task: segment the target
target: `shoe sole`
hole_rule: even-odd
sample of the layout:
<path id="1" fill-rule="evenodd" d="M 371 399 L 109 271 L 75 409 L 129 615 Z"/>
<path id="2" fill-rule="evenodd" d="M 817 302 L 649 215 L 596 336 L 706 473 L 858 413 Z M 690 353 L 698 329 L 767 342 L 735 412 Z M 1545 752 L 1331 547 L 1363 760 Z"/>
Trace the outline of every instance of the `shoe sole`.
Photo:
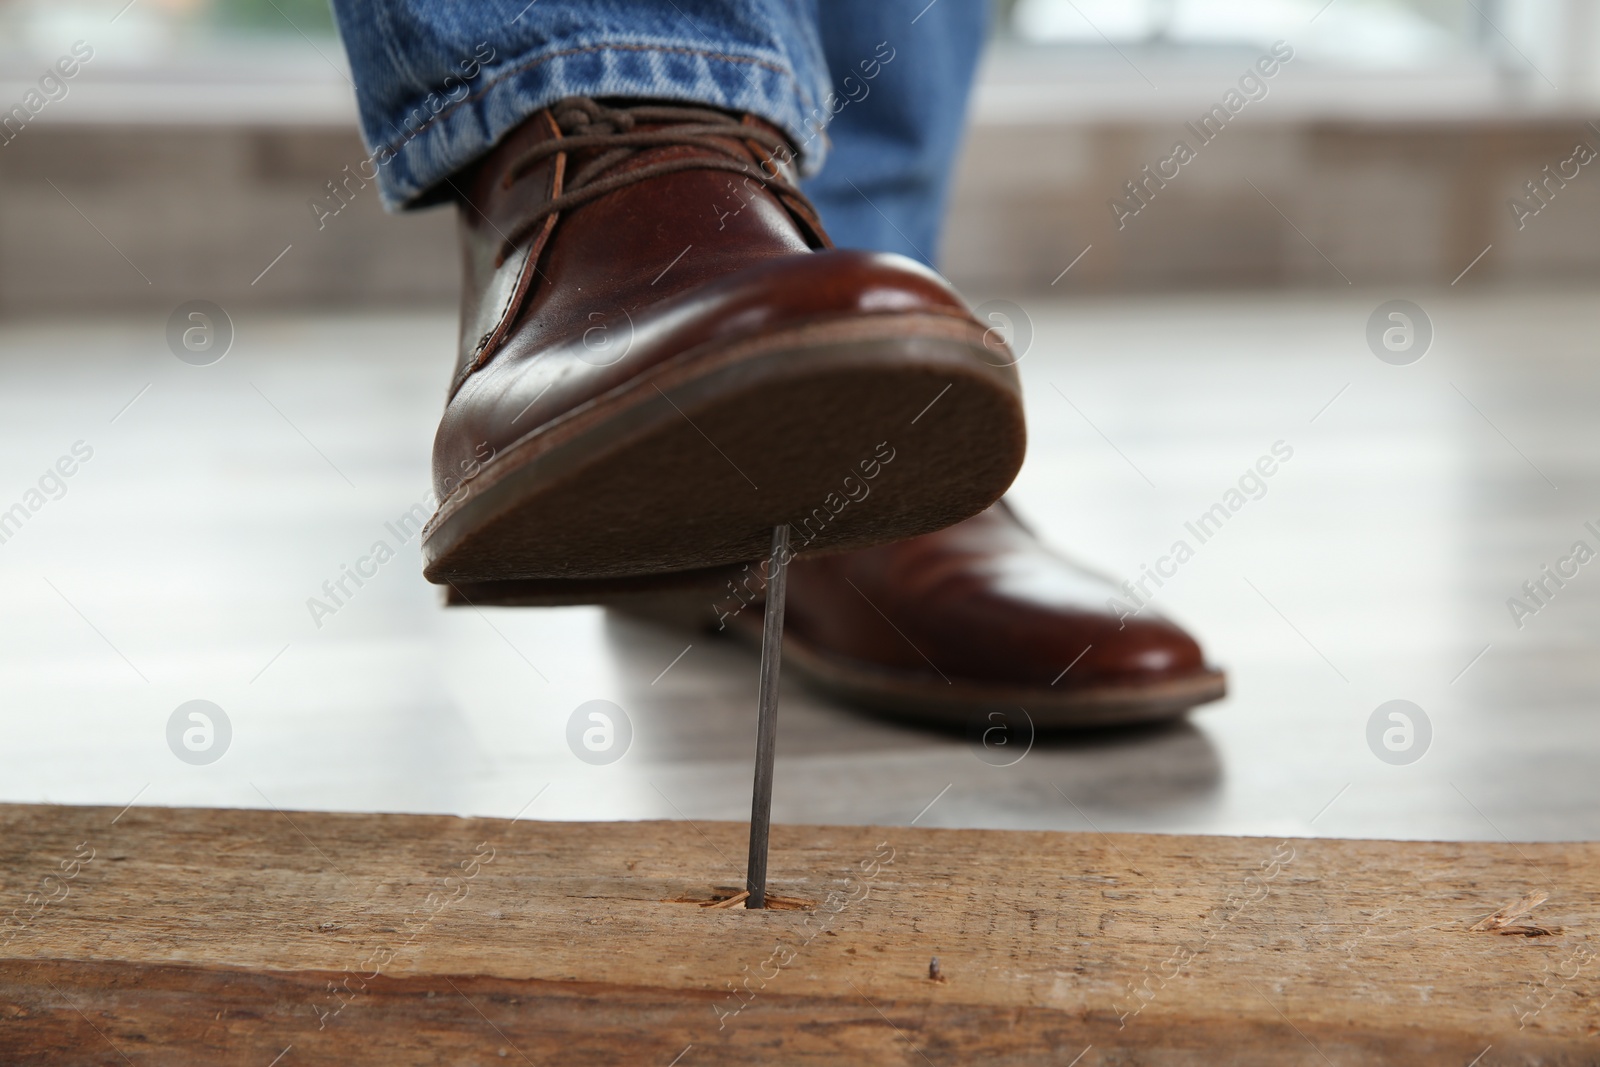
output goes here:
<path id="1" fill-rule="evenodd" d="M 450 499 L 423 531 L 424 575 L 436 583 L 520 581 L 550 584 L 548 603 L 560 602 L 560 582 L 625 590 L 634 578 L 756 561 L 768 553 L 773 526 L 789 522 L 798 552 L 860 548 L 931 532 L 980 512 L 1004 493 L 1020 465 L 1026 443 L 1015 369 L 997 365 L 977 323 L 938 315 L 866 315 L 790 328 L 716 350 L 686 352 L 538 429 L 501 453 Z"/>
<path id="2" fill-rule="evenodd" d="M 597 605 L 654 618 L 672 614 L 672 624 L 698 629 L 710 618 L 714 619 L 717 602 L 728 602 L 735 584 L 748 576 L 743 565 L 730 564 L 687 571 L 625 578 L 573 579 L 517 579 L 492 581 L 450 581 L 444 588 L 445 606 L 546 607 Z M 704 613 L 682 607 L 687 603 L 705 608 Z"/>

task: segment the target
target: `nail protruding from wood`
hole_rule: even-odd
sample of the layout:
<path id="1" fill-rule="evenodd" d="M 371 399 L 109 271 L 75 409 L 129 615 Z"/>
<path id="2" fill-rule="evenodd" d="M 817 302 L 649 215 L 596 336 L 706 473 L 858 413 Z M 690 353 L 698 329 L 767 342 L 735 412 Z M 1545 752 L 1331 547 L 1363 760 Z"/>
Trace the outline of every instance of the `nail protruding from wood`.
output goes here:
<path id="1" fill-rule="evenodd" d="M 940 960 L 937 956 L 931 958 L 928 971 L 928 978 L 933 981 L 940 982 L 945 981 L 942 971 Z"/>
<path id="2" fill-rule="evenodd" d="M 789 544 L 789 529 L 786 524 L 774 527 L 769 558 L 761 658 L 755 775 L 749 845 L 746 909 L 758 909 L 766 907 L 767 865 L 775 753 L 778 688 Z"/>

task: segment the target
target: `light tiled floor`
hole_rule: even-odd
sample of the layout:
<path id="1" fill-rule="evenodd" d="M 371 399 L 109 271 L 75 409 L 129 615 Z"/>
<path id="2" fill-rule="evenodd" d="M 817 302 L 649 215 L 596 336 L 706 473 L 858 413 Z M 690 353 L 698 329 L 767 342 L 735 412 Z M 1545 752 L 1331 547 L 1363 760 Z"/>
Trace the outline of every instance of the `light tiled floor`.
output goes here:
<path id="1" fill-rule="evenodd" d="M 1227 296 L 1026 303 L 1036 336 L 1021 366 L 1029 392 L 1032 450 L 1012 500 L 1059 545 L 1119 576 L 1136 576 L 1280 440 L 1294 456 L 1160 591 L 1156 604 L 1195 629 L 1232 678 L 1233 696 L 1172 729 L 1040 743 L 1011 768 L 981 762 L 963 739 L 872 721 L 785 684 L 775 814 L 780 821 L 925 825 L 1477 839 L 1593 838 L 1600 833 L 1600 729 L 1595 718 L 1600 567 L 1585 567 L 1519 630 L 1505 602 L 1580 539 L 1600 547 L 1583 522 L 1600 518 L 1600 391 L 1591 291 Z M 234 350 L 213 367 L 185 366 L 165 349 L 164 310 L 113 319 L 0 323 L 0 510 L 13 504 L 79 440 L 94 454 L 0 549 L 0 800 L 453 812 L 564 819 L 747 818 L 757 666 L 745 650 L 582 609 L 444 610 L 410 543 L 318 628 L 306 600 L 378 540 L 398 541 L 383 525 L 420 500 L 455 331 L 450 314 L 237 314 Z M 1430 353 L 1411 367 L 1385 365 L 1365 347 L 1365 319 L 1381 301 L 1407 294 L 1424 305 L 1438 332 Z M 565 723 L 578 704 L 599 697 L 626 708 L 636 738 L 619 763 L 589 767 L 566 748 Z M 199 697 L 225 708 L 234 736 L 220 761 L 193 767 L 168 750 L 166 722 L 178 704 Z M 1423 707 L 1434 734 L 1424 758 L 1403 767 L 1380 762 L 1365 740 L 1369 715 L 1395 697 Z"/>

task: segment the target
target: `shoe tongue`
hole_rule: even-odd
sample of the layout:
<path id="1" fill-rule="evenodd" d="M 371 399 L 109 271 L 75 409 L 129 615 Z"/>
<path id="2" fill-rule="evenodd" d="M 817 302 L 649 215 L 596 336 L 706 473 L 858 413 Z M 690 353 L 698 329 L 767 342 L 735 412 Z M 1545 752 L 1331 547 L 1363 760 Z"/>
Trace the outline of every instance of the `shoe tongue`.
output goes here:
<path id="1" fill-rule="evenodd" d="M 652 146 L 604 145 L 569 152 L 565 171 L 569 189 L 578 180 L 587 183 L 659 162 L 697 156 L 718 157 L 733 153 L 735 157 L 759 166 L 761 159 L 740 135 L 742 127 L 730 125 L 713 133 L 702 130 L 694 135 L 697 140 L 712 140 L 727 148 L 724 152 L 686 141 Z M 556 110 L 555 115 L 565 137 L 670 131 L 675 127 L 704 126 L 704 122 L 687 115 L 681 119 L 663 118 L 639 119 L 618 100 L 596 102 L 606 109 L 595 116 L 597 121 L 584 124 L 585 112 Z M 630 102 L 633 107 L 674 106 L 669 102 Z M 719 109 L 696 108 L 705 111 L 716 111 L 735 119 L 743 119 L 740 114 Z"/>
<path id="2" fill-rule="evenodd" d="M 638 169 L 659 162 L 683 158 L 721 155 L 701 146 L 687 143 L 652 146 L 623 150 L 617 148 L 597 147 L 569 152 L 565 171 L 567 187 L 572 189 L 579 179 L 586 185 L 617 174 Z M 662 128 L 671 124 L 639 124 L 635 129 L 642 132 Z M 727 139 L 730 145 L 737 143 L 732 139 Z M 607 155 L 614 157 L 607 162 Z"/>

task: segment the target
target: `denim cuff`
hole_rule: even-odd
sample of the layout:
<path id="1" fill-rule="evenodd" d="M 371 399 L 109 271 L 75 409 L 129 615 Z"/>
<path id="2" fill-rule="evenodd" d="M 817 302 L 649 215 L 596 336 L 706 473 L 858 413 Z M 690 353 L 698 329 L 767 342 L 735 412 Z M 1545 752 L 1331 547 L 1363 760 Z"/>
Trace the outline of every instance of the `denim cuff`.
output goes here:
<path id="1" fill-rule="evenodd" d="M 387 117 L 376 129 L 370 114 L 362 122 L 375 160 L 381 197 L 389 210 L 416 208 L 447 199 L 453 192 L 446 179 L 496 144 L 502 137 L 543 108 L 570 96 L 643 98 L 689 102 L 755 114 L 781 129 L 797 147 L 801 174 L 813 174 L 822 164 L 828 140 L 818 132 L 815 96 L 782 57 L 726 54 L 678 41 L 605 42 L 516 57 L 516 63 L 458 84 L 456 92 L 427 94 L 408 112 Z"/>

